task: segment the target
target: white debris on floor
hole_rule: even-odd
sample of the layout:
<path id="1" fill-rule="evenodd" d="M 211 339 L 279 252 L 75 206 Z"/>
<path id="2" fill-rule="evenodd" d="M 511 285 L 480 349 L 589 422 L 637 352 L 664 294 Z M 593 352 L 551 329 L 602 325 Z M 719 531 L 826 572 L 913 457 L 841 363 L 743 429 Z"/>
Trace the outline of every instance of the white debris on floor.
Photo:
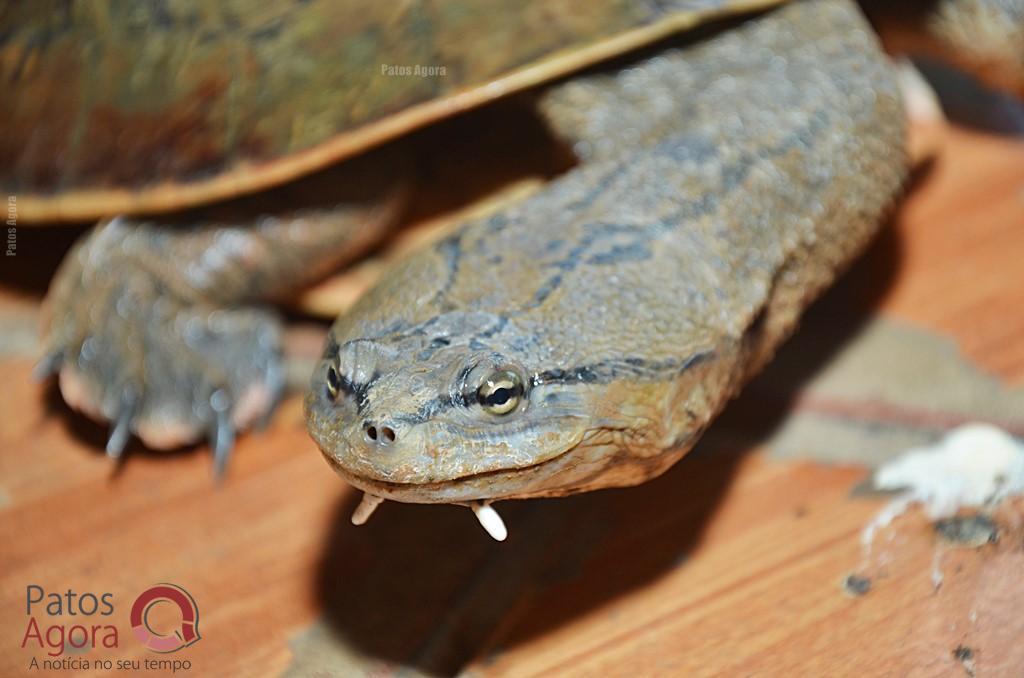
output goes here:
<path id="1" fill-rule="evenodd" d="M 911 449 L 877 469 L 873 478 L 874 489 L 899 491 L 898 495 L 866 526 L 862 534 L 862 542 L 869 550 L 876 531 L 885 527 L 914 504 L 921 504 L 931 520 L 952 516 L 961 508 L 993 506 L 1006 497 L 1024 494 L 1024 444 L 997 427 L 987 424 L 967 424 L 951 431 L 935 445 Z"/>

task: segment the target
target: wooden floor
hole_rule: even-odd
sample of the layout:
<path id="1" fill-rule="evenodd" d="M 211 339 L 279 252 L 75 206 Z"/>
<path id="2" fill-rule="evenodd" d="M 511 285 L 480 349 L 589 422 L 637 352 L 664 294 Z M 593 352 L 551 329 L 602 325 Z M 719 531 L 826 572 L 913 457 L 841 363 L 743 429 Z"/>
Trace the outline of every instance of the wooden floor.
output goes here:
<path id="1" fill-rule="evenodd" d="M 641 487 L 556 500 L 498 504 L 511 533 L 506 544 L 492 543 L 465 509 L 385 504 L 366 526 L 354 528 L 348 520 L 357 498 L 328 468 L 303 429 L 298 398 L 288 400 L 269 430 L 241 439 L 227 481 L 215 487 L 206 448 L 161 455 L 137 449 L 115 474 L 101 452 L 105 430 L 69 413 L 51 389 L 30 382 L 31 359 L 18 353 L 10 340 L 2 367 L 0 450 L 0 676 L 36 675 L 29 662 L 48 657 L 37 643 L 21 647 L 28 622 L 25 587 L 35 584 L 49 592 L 112 593 L 115 610 L 110 617 L 49 617 L 36 606 L 39 624 L 110 623 L 119 629 L 119 647 L 64 655 L 79 659 L 180 659 L 191 663 L 176 675 L 352 675 L 432 674 L 523 675 L 1024 676 L 1024 503 L 1004 505 L 995 515 L 1000 539 L 977 549 L 943 545 L 921 513 L 912 513 L 879 534 L 869 553 L 861 543 L 861 531 L 888 499 L 853 494 L 867 469 L 775 457 L 760 430 L 725 436 L 728 426 L 744 429 L 744 417 L 727 416 L 720 430 L 662 478 Z M 1024 378 L 1024 143 L 964 129 L 939 132 L 940 154 L 918 177 L 893 226 L 815 312 L 842 327 L 883 317 L 956 342 L 967 362 L 997 377 L 1003 389 L 1019 389 Z M 173 655 L 149 653 L 131 636 L 128 611 L 139 592 L 158 582 L 176 583 L 189 591 L 198 606 L 200 642 Z M 39 289 L 8 285 L 2 294 L 12 334 L 34 321 Z M 772 409 L 777 424 L 799 414 L 800 398 L 780 403 L 745 395 L 733 411 Z M 28 277 L 33 255 L 30 239 L 18 253 Z"/>

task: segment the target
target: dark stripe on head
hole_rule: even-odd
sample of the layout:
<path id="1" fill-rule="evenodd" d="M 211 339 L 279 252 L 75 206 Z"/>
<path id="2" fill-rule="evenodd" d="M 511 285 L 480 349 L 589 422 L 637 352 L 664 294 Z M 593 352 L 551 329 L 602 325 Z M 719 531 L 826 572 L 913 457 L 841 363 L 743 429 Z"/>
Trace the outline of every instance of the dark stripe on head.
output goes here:
<path id="1" fill-rule="evenodd" d="M 554 384 L 570 385 L 575 384 L 596 384 L 607 383 L 624 376 L 631 376 L 643 381 L 654 382 L 669 379 L 713 357 L 714 350 L 706 350 L 681 359 L 672 358 L 661 361 L 651 361 L 637 357 L 629 357 L 615 361 L 601 361 L 595 364 L 567 369 L 554 368 L 538 372 L 531 380 L 532 387 Z M 468 367 L 462 371 L 456 381 L 457 387 L 447 394 L 439 395 L 423 404 L 416 413 L 392 415 L 393 422 L 412 426 L 423 423 L 445 411 L 457 407 L 468 407 L 478 404 L 477 393 L 469 390 L 465 381 L 471 371 Z"/>

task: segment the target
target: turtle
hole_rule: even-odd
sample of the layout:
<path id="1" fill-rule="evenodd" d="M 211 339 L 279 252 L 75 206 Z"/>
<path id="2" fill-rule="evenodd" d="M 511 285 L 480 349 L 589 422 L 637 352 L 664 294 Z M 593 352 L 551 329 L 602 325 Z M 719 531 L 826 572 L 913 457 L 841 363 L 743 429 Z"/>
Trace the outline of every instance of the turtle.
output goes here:
<path id="1" fill-rule="evenodd" d="M 554 496 L 643 482 L 673 465 L 794 328 L 801 313 L 865 247 L 899 196 L 907 171 L 903 113 L 892 69 L 862 11 L 850 0 L 676 0 L 630 3 L 603 0 L 576 11 L 560 3 L 442 1 L 394 4 L 295 0 L 221 5 L 152 0 L 146 3 L 36 3 L 5 6 L 1 66 L 14 86 L 14 106 L 3 111 L 3 182 L 24 220 L 103 219 L 65 258 L 48 291 L 40 379 L 57 373 L 60 391 L 71 406 L 112 425 L 106 453 L 118 458 L 132 433 L 156 449 L 209 439 L 220 474 L 237 435 L 271 412 L 283 389 L 280 319 L 265 303 L 355 258 L 394 224 L 411 188 L 400 138 L 412 130 L 499 99 L 525 96 L 579 163 L 524 200 L 469 222 L 396 266 L 332 326 L 304 402 L 307 428 L 331 467 L 366 495 L 352 519 L 361 524 L 382 500 L 466 504 L 496 539 L 507 533 L 490 502 L 500 499 Z M 973 25 L 1008 36 L 996 54 L 966 59 L 1002 85 L 1017 85 L 1021 3 L 1011 0 L 945 0 L 930 6 L 924 23 L 943 45 L 947 16 L 981 17 Z M 338 170 L 312 203 L 275 186 L 331 164 Z"/>

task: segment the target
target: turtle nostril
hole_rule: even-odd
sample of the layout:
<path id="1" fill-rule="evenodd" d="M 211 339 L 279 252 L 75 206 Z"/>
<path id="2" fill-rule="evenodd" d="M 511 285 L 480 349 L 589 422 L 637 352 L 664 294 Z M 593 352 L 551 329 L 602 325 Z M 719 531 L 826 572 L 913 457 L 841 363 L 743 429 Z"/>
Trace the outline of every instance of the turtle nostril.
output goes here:
<path id="1" fill-rule="evenodd" d="M 396 439 L 396 434 L 393 428 L 386 426 L 382 426 L 378 428 L 374 425 L 367 425 L 364 429 L 364 437 L 367 442 L 384 445 L 392 444 Z"/>

